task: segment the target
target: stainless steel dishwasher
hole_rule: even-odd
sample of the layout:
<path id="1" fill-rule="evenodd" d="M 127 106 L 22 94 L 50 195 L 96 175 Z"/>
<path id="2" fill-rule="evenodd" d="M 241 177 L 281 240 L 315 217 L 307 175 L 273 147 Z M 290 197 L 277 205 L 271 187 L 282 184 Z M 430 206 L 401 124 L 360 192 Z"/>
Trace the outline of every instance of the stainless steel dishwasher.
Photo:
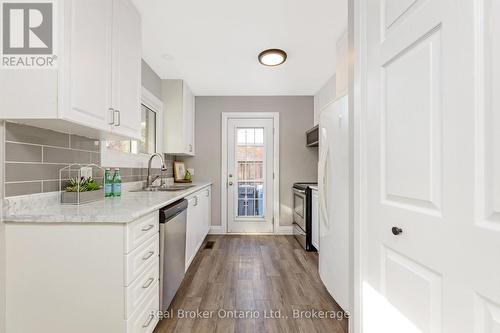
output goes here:
<path id="1" fill-rule="evenodd" d="M 186 228 L 186 224 L 188 201 L 183 199 L 160 209 L 160 309 L 165 312 L 169 307 L 185 275 Z"/>

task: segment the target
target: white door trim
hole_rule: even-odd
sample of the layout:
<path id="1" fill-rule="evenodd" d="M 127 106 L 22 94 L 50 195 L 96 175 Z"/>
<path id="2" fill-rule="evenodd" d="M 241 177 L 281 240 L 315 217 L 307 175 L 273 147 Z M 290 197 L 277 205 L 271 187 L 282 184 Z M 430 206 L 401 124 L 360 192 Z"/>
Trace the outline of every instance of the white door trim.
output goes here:
<path id="1" fill-rule="evenodd" d="M 228 229 L 227 208 L 227 163 L 223 162 L 228 160 L 227 141 L 227 129 L 228 119 L 232 118 L 249 119 L 273 119 L 274 128 L 273 143 L 274 176 L 273 189 L 274 187 L 273 210 L 274 219 L 273 226 L 273 233 L 278 234 L 284 231 L 280 229 L 279 208 L 279 178 L 280 180 L 279 171 L 279 112 L 223 112 L 222 117 L 221 136 L 222 134 L 221 147 L 221 180 L 220 184 L 221 192 L 221 228 L 211 229 L 214 233 L 227 233 Z"/>
<path id="2" fill-rule="evenodd" d="M 364 250 L 363 246 L 366 221 L 366 198 L 367 194 L 366 165 L 366 81 L 367 74 L 366 67 L 367 54 L 366 49 L 366 0 L 349 0 L 349 22 L 348 26 L 349 52 L 353 57 L 349 64 L 349 116 L 351 120 L 350 135 L 350 160 L 351 166 L 350 194 L 351 198 L 350 217 L 351 226 L 350 235 L 350 272 L 353 283 L 351 287 L 351 311 L 349 323 L 349 332 L 358 333 L 363 333 L 363 269 L 366 260 L 363 256 Z"/>

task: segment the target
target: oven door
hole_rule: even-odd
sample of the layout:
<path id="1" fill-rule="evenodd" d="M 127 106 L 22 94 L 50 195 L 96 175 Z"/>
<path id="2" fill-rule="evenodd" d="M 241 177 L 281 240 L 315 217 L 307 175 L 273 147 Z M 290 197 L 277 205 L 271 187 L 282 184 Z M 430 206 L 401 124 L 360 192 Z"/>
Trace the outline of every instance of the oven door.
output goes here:
<path id="1" fill-rule="evenodd" d="M 305 224 L 306 216 L 306 195 L 305 190 L 300 190 L 293 187 L 293 203 L 294 207 L 293 218 L 293 222 L 299 226 L 302 230 L 306 231 L 306 222 Z"/>

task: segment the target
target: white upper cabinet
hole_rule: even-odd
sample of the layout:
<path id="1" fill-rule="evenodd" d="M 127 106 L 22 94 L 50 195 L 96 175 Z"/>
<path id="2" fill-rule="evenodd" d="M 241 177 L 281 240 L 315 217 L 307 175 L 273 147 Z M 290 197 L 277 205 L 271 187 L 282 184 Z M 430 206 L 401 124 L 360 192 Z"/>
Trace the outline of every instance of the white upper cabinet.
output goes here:
<path id="1" fill-rule="evenodd" d="M 112 0 L 93 0 L 89 1 L 71 1 L 66 8 L 68 19 L 65 23 L 68 23 L 69 33 L 65 47 L 65 58 L 61 62 L 66 65 L 68 71 L 61 70 L 68 89 L 61 97 L 68 102 L 66 107 L 62 107 L 59 111 L 60 118 L 72 121 L 102 130 L 109 130 L 109 123 L 112 118 L 106 111 L 112 104 L 111 86 L 112 44 L 112 28 L 113 6 Z M 49 87 L 54 90 L 58 87 Z"/>
<path id="2" fill-rule="evenodd" d="M 162 97 L 164 101 L 164 153 L 182 155 L 195 156 L 195 98 L 185 81 L 181 80 L 162 80 Z"/>
<path id="3" fill-rule="evenodd" d="M 112 60 L 113 86 L 113 112 L 116 117 L 113 132 L 122 135 L 130 137 L 137 137 L 140 130 L 141 114 L 140 115 L 141 95 L 141 54 L 142 50 L 141 45 L 141 20 L 139 14 L 130 1 L 114 0 L 113 39 L 113 56 Z"/>
<path id="4" fill-rule="evenodd" d="M 53 34 L 58 46 L 56 67 L 48 69 L 15 69 L 2 71 L 7 75 L 0 75 L 0 89 L 3 93 L 0 102 L 0 118 L 18 121 L 45 128 L 99 138 L 125 137 L 132 138 L 140 138 L 140 100 L 141 24 L 138 12 L 129 0 L 72 0 L 59 2 L 55 14 L 58 30 Z"/>

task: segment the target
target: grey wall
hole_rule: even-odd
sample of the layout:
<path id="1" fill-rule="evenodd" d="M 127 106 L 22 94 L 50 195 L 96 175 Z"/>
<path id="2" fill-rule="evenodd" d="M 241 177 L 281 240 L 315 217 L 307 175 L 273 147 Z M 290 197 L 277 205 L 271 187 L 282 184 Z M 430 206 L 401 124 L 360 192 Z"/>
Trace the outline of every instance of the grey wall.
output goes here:
<path id="1" fill-rule="evenodd" d="M 317 181 L 317 148 L 305 148 L 305 131 L 313 127 L 313 97 L 303 96 L 277 96 L 275 97 L 196 97 L 196 110 L 195 137 L 196 156 L 184 159 L 188 167 L 195 168 L 195 179 L 214 181 L 212 203 L 212 225 L 221 225 L 220 203 L 221 169 L 221 121 L 223 112 L 279 112 L 280 116 L 280 225 L 292 225 L 292 197 L 291 188 L 293 183 L 299 181 Z"/>
<path id="2" fill-rule="evenodd" d="M 152 93 L 158 98 L 161 99 L 161 79 L 151 68 L 144 60 L 142 60 L 141 67 L 141 82 L 143 87 L 144 87 Z"/>

